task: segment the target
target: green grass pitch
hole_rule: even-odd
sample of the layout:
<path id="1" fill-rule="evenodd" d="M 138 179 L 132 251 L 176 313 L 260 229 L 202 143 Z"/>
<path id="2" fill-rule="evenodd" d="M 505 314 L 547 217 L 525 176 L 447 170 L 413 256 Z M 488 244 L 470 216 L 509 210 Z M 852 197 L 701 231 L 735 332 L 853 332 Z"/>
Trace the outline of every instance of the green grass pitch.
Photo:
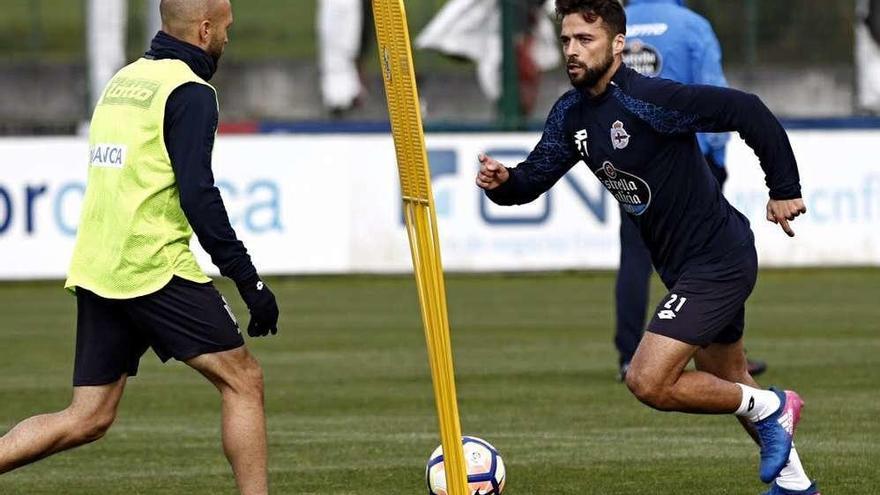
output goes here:
<path id="1" fill-rule="evenodd" d="M 509 468 L 508 495 L 573 494 L 759 494 L 764 488 L 757 478 L 757 451 L 732 418 L 660 413 L 639 404 L 615 378 L 615 356 L 612 344 L 612 273 L 577 273 L 529 276 L 453 276 L 447 281 L 464 433 L 484 437 L 498 446 Z M 408 495 L 425 493 L 423 477 L 426 458 L 439 441 L 420 317 L 412 277 L 273 278 L 270 282 L 282 305 L 281 333 L 273 338 L 248 342 L 266 370 L 271 479 L 274 494 Z M 762 272 L 747 312 L 747 345 L 751 355 L 769 360 L 770 371 L 759 381 L 797 389 L 807 402 L 798 435 L 798 448 L 810 476 L 819 480 L 824 492 L 838 495 L 880 493 L 880 370 L 880 269 L 829 269 Z M 129 382 L 116 423 L 105 439 L 0 477 L 1 494 L 235 494 L 232 477 L 219 445 L 219 395 L 203 378 L 179 363 L 163 365 L 149 352 L 142 361 L 140 376 Z M 0 431 L 26 416 L 64 407 L 69 399 L 74 337 L 75 300 L 54 283 L 0 283 Z M 219 285 L 243 319 L 243 308 L 230 284 Z M 655 285 L 652 301 L 663 295 Z"/>

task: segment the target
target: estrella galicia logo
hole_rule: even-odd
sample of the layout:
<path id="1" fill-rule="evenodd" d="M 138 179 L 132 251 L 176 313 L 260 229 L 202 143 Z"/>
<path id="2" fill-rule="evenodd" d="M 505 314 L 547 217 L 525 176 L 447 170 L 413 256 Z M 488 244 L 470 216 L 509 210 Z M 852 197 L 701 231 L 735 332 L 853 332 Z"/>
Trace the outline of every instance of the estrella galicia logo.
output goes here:
<path id="1" fill-rule="evenodd" d="M 632 174 L 618 169 L 609 161 L 605 161 L 600 168 L 595 171 L 596 176 L 617 201 L 621 204 L 624 210 L 628 213 L 638 216 L 644 213 L 650 205 L 651 199 L 651 190 L 648 184 L 642 179 Z"/>
<path id="2" fill-rule="evenodd" d="M 626 66 L 645 76 L 651 77 L 655 77 L 659 75 L 662 69 L 662 58 L 659 52 L 655 47 L 637 40 L 634 40 L 627 43 L 624 49 L 623 55 L 623 61 Z"/>

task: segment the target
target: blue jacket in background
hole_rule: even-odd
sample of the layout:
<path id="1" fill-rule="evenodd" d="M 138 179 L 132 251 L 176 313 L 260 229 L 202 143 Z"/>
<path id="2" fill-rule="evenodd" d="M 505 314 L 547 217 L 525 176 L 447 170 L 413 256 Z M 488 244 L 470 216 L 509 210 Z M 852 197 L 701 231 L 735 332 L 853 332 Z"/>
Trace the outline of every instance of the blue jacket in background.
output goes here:
<path id="1" fill-rule="evenodd" d="M 727 82 L 722 70 L 720 44 L 709 22 L 701 16 L 683 6 L 684 0 L 630 0 L 626 9 L 627 19 L 627 47 L 623 57 L 626 65 L 647 76 L 669 79 L 686 84 L 700 84 L 727 87 Z M 711 156 L 717 165 L 724 166 L 726 145 L 729 140 L 729 134 L 698 134 L 698 141 L 703 154 Z"/>

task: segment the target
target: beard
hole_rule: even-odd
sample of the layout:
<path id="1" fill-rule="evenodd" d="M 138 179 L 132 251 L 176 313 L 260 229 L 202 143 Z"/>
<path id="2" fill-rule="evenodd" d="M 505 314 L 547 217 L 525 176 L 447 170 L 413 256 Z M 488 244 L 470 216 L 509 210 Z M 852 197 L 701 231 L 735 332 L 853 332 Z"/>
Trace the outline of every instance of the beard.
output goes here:
<path id="1" fill-rule="evenodd" d="M 215 64 L 215 66 L 219 65 L 220 58 L 221 58 L 225 47 L 225 43 L 217 39 L 211 41 L 211 44 L 205 50 L 208 54 L 213 60 Z"/>
<path id="2" fill-rule="evenodd" d="M 578 77 L 568 73 L 571 84 L 578 89 L 588 89 L 593 87 L 607 74 L 614 62 L 614 55 L 610 46 L 604 58 L 594 67 L 590 67 L 583 63 L 576 62 L 583 71 L 582 75 Z"/>

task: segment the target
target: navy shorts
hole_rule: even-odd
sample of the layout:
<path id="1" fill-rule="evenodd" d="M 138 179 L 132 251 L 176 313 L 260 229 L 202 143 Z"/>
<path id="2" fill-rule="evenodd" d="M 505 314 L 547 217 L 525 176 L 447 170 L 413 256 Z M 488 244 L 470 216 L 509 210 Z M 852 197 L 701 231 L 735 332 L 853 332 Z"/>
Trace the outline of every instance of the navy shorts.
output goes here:
<path id="1" fill-rule="evenodd" d="M 141 357 L 150 346 L 163 362 L 173 358 L 184 361 L 203 354 L 225 351 L 242 346 L 244 342 L 235 319 L 225 300 L 211 283 L 197 283 L 174 276 L 169 283 L 158 291 L 148 295 L 130 299 L 107 299 L 80 287 L 76 287 L 77 305 L 77 332 L 73 382 L 75 386 L 103 385 L 117 381 L 124 374 L 136 376 Z"/>
<path id="2" fill-rule="evenodd" d="M 745 302 L 753 290 L 757 277 L 757 256 L 754 244 L 751 240 L 716 261 L 688 267 L 681 275 L 658 306 L 648 327 L 648 331 L 690 344 L 704 347 L 714 343 L 729 344 L 739 341 L 743 337 L 745 310 Z"/>

